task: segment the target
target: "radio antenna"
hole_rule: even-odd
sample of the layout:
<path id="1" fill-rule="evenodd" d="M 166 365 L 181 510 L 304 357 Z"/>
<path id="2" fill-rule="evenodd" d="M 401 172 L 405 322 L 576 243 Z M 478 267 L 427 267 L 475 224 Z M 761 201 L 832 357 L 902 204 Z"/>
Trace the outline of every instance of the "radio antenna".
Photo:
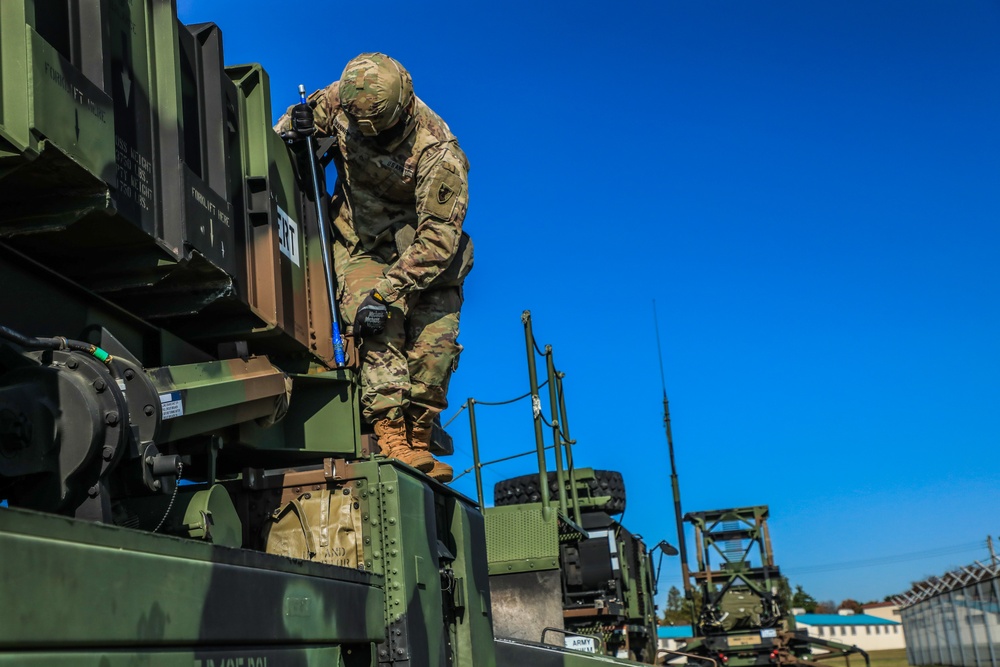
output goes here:
<path id="1" fill-rule="evenodd" d="M 654 322 L 663 396 L 663 420 L 668 447 L 671 470 L 671 482 L 680 561 L 686 599 L 693 602 L 693 592 L 690 580 L 681 506 L 679 484 L 676 466 L 669 408 L 669 403 L 666 390 L 664 368 L 655 299 L 653 301 Z M 692 618 L 695 612 L 692 603 Z"/>

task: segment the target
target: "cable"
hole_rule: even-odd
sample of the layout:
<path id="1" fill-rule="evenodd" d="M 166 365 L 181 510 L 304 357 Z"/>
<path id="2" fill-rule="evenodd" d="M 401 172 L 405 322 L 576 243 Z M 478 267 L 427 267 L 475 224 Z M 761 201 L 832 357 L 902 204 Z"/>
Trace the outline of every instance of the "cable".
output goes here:
<path id="1" fill-rule="evenodd" d="M 479 467 L 486 470 L 486 466 L 531 455 L 537 453 L 537 450 L 530 450 L 528 451 L 516 454 L 485 462 L 480 462 Z M 476 466 L 473 466 L 463 471 L 460 475 L 454 477 L 454 481 L 474 470 Z M 544 450 L 554 449 L 554 444 L 543 448 Z M 499 477 L 499 475 L 490 470 L 488 471 L 496 477 Z"/>
<path id="2" fill-rule="evenodd" d="M 906 553 L 861 560 L 823 564 L 798 568 L 788 568 L 783 570 L 787 574 L 808 574 L 833 571 L 837 570 L 870 567 L 894 564 L 908 561 L 969 552 L 982 548 L 982 542 L 975 542 L 923 551 Z"/>
<path id="3" fill-rule="evenodd" d="M 476 405 L 496 406 L 500 406 L 514 403 L 532 395 L 530 391 L 527 393 L 510 400 L 497 402 L 488 402 L 476 400 Z M 542 383 L 537 387 L 540 389 L 548 384 L 548 379 Z"/>
<path id="4" fill-rule="evenodd" d="M 0 325 L 0 337 L 7 339 L 27 349 L 43 349 L 79 351 L 93 356 L 104 363 L 109 364 L 113 361 L 113 357 L 102 349 L 92 344 L 63 337 L 37 338 L 23 335 L 5 326 Z"/>
<path id="5" fill-rule="evenodd" d="M 501 406 L 511 404 L 531 396 L 531 391 L 515 398 L 504 401 L 492 402 L 481 401 L 473 399 L 477 405 L 490 406 Z M 460 407 L 458 411 L 446 422 L 442 428 L 447 428 L 468 406 L 468 401 L 465 401 Z M 547 384 L 548 380 L 539 385 L 539 389 L 543 387 Z"/>

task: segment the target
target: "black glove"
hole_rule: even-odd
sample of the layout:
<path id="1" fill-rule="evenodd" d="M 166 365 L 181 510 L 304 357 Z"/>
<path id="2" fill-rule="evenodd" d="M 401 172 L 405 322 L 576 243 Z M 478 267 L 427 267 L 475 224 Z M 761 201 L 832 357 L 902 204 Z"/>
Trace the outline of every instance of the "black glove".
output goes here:
<path id="1" fill-rule="evenodd" d="M 384 331 L 389 315 L 388 309 L 383 297 L 373 290 L 365 298 L 358 309 L 354 322 L 354 333 L 358 336 L 379 335 Z"/>
<path id="2" fill-rule="evenodd" d="M 291 130 L 297 138 L 305 138 L 312 135 L 315 131 L 314 113 L 312 108 L 307 104 L 301 103 L 294 106 L 291 111 Z"/>

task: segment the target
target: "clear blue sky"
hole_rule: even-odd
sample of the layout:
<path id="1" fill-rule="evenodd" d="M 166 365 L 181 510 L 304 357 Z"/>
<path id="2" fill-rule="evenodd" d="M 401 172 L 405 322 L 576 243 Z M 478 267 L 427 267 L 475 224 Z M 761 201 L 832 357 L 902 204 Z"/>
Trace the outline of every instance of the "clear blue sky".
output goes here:
<path id="1" fill-rule="evenodd" d="M 1000 387 L 1000 225 L 1000 4 L 992 2 L 801 0 L 526 3 L 413 2 L 288 4 L 181 0 L 184 22 L 216 21 L 223 29 L 227 63 L 261 62 L 270 74 L 276 110 L 293 102 L 299 82 L 314 90 L 337 78 L 346 61 L 361 51 L 385 50 L 411 69 L 418 94 L 447 120 L 471 160 L 471 204 L 465 227 L 476 241 L 476 267 L 467 282 L 461 341 L 467 347 L 451 388 L 449 418 L 469 395 L 486 402 L 515 397 L 528 389 L 520 311 L 531 309 L 540 343 L 551 343 L 565 379 L 577 464 L 621 470 L 630 492 L 625 524 L 649 540 L 675 542 L 651 302 L 657 303 L 685 511 L 768 503 L 777 560 L 789 577 L 819 599 L 873 599 L 904 591 L 913 580 L 986 557 L 985 536 L 1000 534 Z M 530 405 L 480 410 L 479 432 L 486 458 L 501 457 L 533 447 Z M 472 465 L 465 414 L 450 426 L 459 451 L 451 462 L 459 471 Z M 532 471 L 530 458 L 486 469 L 486 483 Z M 660 591 L 681 582 L 676 560 L 665 565 Z M 474 497 L 471 474 L 455 485 Z"/>

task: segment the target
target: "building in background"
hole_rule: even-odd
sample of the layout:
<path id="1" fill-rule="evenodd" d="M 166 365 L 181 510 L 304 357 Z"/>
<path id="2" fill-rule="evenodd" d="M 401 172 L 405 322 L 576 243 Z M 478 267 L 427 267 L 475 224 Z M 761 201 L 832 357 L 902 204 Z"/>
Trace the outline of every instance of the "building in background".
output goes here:
<path id="1" fill-rule="evenodd" d="M 862 605 L 862 613 L 864 614 L 902 623 L 900 607 L 896 602 L 883 602 Z M 905 643 L 905 626 L 901 625 L 900 632 L 904 637 Z"/>
<path id="2" fill-rule="evenodd" d="M 957 667 L 1000 667 L 1000 562 L 994 560 L 988 565 L 977 563 L 918 583 L 909 591 L 898 598 L 902 622 L 906 629 L 908 662 L 912 665 L 947 665 Z"/>
<path id="3" fill-rule="evenodd" d="M 837 614 L 803 614 L 795 616 L 797 629 L 805 629 L 811 636 L 856 646 L 865 651 L 872 651 L 905 648 L 905 642 L 901 622 L 866 614 L 854 614 L 846 609 Z"/>
<path id="4" fill-rule="evenodd" d="M 675 651 L 684 651 L 687 643 L 693 636 L 692 626 L 688 625 L 683 625 L 679 626 L 658 626 L 658 648 L 662 650 Z M 671 663 L 683 663 L 687 662 L 687 658 L 680 656 L 667 656 L 666 662 Z"/>

